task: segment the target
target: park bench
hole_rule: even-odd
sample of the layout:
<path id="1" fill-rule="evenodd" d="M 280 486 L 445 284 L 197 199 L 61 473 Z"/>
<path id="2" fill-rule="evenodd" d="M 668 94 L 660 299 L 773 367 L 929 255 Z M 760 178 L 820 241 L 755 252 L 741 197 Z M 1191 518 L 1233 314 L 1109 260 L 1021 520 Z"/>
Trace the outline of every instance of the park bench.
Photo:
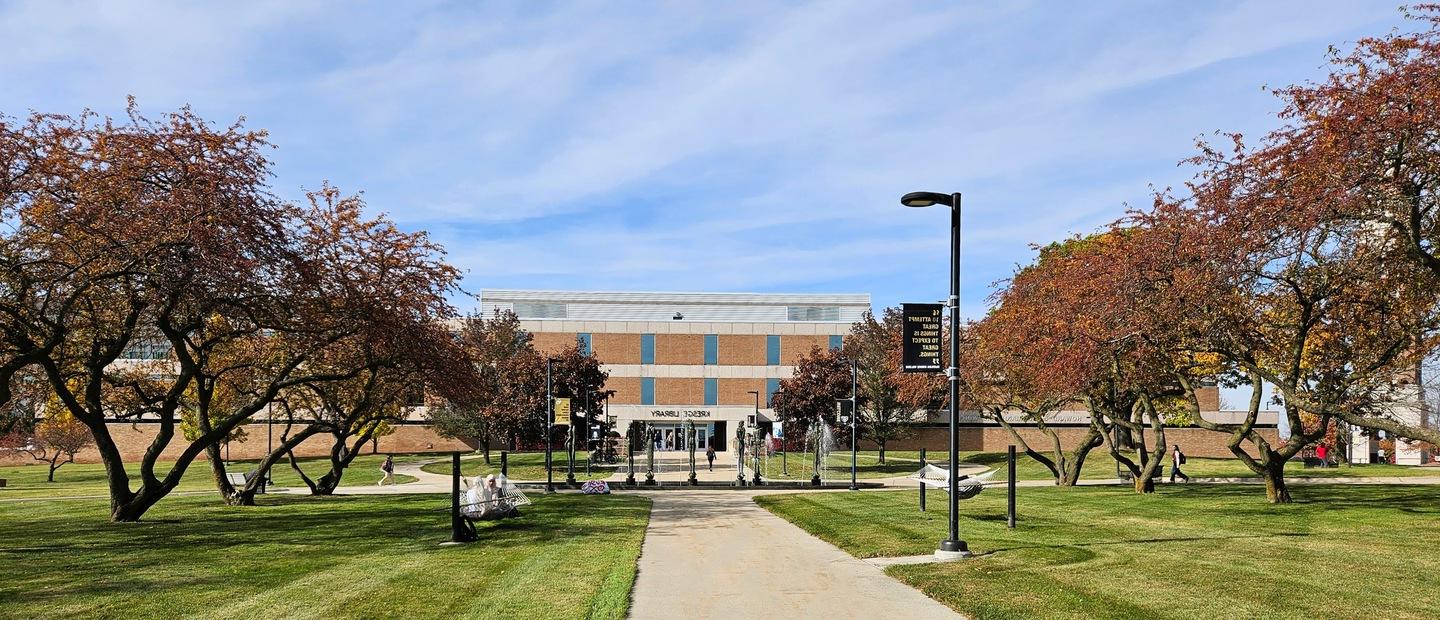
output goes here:
<path id="1" fill-rule="evenodd" d="M 240 473 L 226 473 L 227 480 L 234 486 L 242 487 L 248 483 L 250 479 L 257 473 L 255 471 Z M 266 491 L 266 484 L 262 483 L 256 494 L 264 494 Z"/>

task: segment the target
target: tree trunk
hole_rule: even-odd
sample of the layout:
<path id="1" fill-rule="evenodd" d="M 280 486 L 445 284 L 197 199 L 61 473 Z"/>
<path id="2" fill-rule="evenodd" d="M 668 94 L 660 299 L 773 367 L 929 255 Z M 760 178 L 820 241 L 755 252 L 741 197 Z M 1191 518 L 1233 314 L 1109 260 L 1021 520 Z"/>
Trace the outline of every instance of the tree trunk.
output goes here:
<path id="1" fill-rule="evenodd" d="M 142 492 L 135 494 L 130 501 L 116 506 L 112 509 L 111 522 L 138 522 L 147 511 L 165 495 L 162 493 L 142 488 Z"/>
<path id="2" fill-rule="evenodd" d="M 1285 461 L 1272 459 L 1265 464 L 1261 474 L 1265 483 L 1267 499 L 1270 503 L 1291 503 L 1292 499 L 1284 478 L 1283 472 Z"/>
<path id="3" fill-rule="evenodd" d="M 253 477 L 249 479 L 244 487 L 237 491 L 237 501 L 231 505 L 255 506 L 255 497 L 274 465 L 281 457 L 292 453 L 293 449 L 318 432 L 319 426 L 311 425 L 294 435 L 288 437 L 282 434 L 280 446 L 261 460 L 254 471 Z"/>
<path id="4" fill-rule="evenodd" d="M 52 483 L 54 482 L 54 477 L 55 471 L 61 466 L 58 464 L 59 458 L 59 454 L 58 454 L 50 460 L 49 465 L 47 478 L 47 482 Z"/>
<path id="5" fill-rule="evenodd" d="M 483 453 L 483 459 L 486 466 L 491 465 L 490 446 L 490 439 L 487 437 L 481 440 L 481 445 Z"/>
<path id="6" fill-rule="evenodd" d="M 878 461 L 881 465 L 885 463 L 885 450 L 886 450 L 884 442 L 877 442 L 879 450 L 879 456 Z"/>
<path id="7" fill-rule="evenodd" d="M 222 456 L 219 444 L 210 444 L 205 450 L 216 486 L 224 502 L 229 506 L 244 505 L 239 496 L 235 487 L 230 483 Z"/>

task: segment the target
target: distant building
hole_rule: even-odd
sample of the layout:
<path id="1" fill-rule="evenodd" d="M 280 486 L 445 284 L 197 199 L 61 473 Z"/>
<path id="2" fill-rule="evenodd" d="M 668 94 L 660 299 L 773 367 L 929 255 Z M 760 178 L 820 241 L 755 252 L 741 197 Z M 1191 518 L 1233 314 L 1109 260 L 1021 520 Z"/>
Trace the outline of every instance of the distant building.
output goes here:
<path id="1" fill-rule="evenodd" d="M 686 419 L 697 423 L 697 450 L 712 445 L 724 452 L 737 422 L 758 425 L 765 433 L 774 430 L 777 419 L 768 402 L 781 381 L 793 375 L 795 361 L 815 348 L 839 348 L 852 326 L 871 306 L 870 294 L 767 294 L 751 293 L 554 291 L 486 289 L 481 292 L 481 311 L 487 318 L 497 311 L 514 311 L 540 351 L 554 352 L 578 343 L 582 350 L 593 352 L 610 376 L 605 387 L 615 393 L 609 400 L 609 412 L 622 432 L 631 421 L 648 421 L 657 432 L 661 449 L 685 449 L 682 425 Z"/>

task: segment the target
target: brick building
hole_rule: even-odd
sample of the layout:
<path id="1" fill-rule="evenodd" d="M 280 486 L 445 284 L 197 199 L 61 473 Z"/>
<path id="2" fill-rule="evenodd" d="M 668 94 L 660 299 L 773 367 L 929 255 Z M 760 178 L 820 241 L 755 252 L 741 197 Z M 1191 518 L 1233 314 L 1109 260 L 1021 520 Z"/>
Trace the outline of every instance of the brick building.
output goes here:
<path id="1" fill-rule="evenodd" d="M 777 419 L 767 403 L 781 380 L 792 375 L 796 360 L 814 348 L 838 348 L 851 326 L 871 307 L 869 294 L 805 294 L 588 292 L 511 290 L 482 290 L 481 310 L 486 317 L 498 310 L 515 312 L 541 352 L 554 352 L 574 344 L 594 354 L 610 374 L 605 389 L 615 391 L 608 404 L 608 413 L 623 430 L 634 420 L 649 422 L 658 434 L 662 450 L 684 448 L 682 427 L 687 419 L 697 423 L 697 450 L 712 445 L 723 452 L 738 422 L 774 431 Z"/>

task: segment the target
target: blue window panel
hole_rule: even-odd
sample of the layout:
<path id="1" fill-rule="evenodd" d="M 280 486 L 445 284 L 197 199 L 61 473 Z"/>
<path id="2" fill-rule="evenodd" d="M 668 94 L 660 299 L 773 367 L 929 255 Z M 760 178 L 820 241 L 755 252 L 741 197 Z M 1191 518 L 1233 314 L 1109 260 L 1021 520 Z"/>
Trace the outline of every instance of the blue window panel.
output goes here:
<path id="1" fill-rule="evenodd" d="M 704 336 L 704 365 L 718 365 L 718 335 L 712 334 L 708 334 Z"/>
<path id="2" fill-rule="evenodd" d="M 780 379 L 776 378 L 769 378 L 766 382 L 766 386 L 764 395 L 763 406 L 769 408 L 773 395 L 779 388 Z"/>
<path id="3" fill-rule="evenodd" d="M 592 335 L 589 333 L 578 333 L 576 337 L 577 346 L 581 355 L 590 355 L 592 351 Z"/>
<path id="4" fill-rule="evenodd" d="M 641 364 L 655 364 L 655 334 L 641 334 Z"/>
<path id="5" fill-rule="evenodd" d="M 767 365 L 779 365 L 781 354 L 781 340 L 779 335 L 769 335 L 767 338 Z"/>
<path id="6" fill-rule="evenodd" d="M 829 348 L 832 350 L 837 350 L 843 347 L 843 335 L 829 335 Z"/>
<path id="7" fill-rule="evenodd" d="M 643 377 L 640 384 L 641 390 L 641 405 L 655 405 L 655 379 L 650 377 Z"/>
<path id="8" fill-rule="evenodd" d="M 704 381 L 704 405 L 713 406 L 718 404 L 718 379 L 714 378 L 706 378 Z"/>

